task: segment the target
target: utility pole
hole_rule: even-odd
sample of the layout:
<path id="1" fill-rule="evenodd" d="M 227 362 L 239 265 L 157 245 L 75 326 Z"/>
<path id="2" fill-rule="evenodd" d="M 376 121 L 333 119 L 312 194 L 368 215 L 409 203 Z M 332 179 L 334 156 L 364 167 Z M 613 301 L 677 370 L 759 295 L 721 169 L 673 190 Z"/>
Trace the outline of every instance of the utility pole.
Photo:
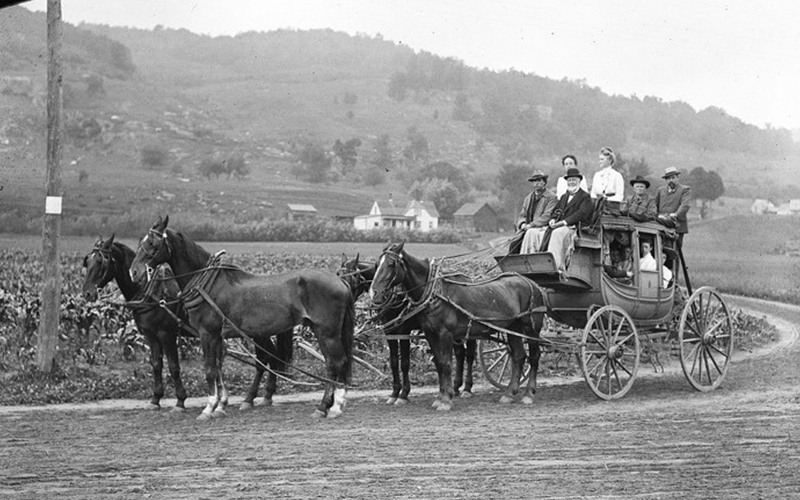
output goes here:
<path id="1" fill-rule="evenodd" d="M 43 248 L 44 278 L 41 293 L 41 313 L 37 353 L 37 368 L 47 374 L 52 370 L 58 338 L 59 321 L 60 317 L 61 279 L 58 246 L 60 236 L 62 196 L 61 167 L 62 146 L 61 142 L 62 86 L 61 43 L 62 24 L 61 0 L 47 0 L 48 91 L 47 96 L 47 172 L 45 210 L 43 226 Z"/>

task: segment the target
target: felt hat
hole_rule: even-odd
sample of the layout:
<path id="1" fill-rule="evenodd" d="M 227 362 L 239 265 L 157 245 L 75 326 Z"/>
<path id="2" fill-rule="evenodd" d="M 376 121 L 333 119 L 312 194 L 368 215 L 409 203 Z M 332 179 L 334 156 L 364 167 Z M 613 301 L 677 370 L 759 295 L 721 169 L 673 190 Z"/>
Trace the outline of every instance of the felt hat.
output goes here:
<path id="1" fill-rule="evenodd" d="M 668 177 L 680 175 L 680 171 L 675 167 L 667 167 L 662 178 L 667 179 Z"/>
<path id="2" fill-rule="evenodd" d="M 576 177 L 583 180 L 583 176 L 577 168 L 570 168 L 566 170 L 566 174 L 563 176 L 566 180 L 567 179 L 571 177 Z"/>
<path id="3" fill-rule="evenodd" d="M 650 182 L 640 175 L 637 175 L 635 178 L 630 180 L 629 182 L 631 186 L 633 186 L 638 183 L 644 184 L 647 190 L 650 186 Z"/>
<path id="4" fill-rule="evenodd" d="M 527 179 L 530 183 L 531 182 L 538 180 L 544 180 L 546 184 L 549 176 L 542 171 L 540 170 L 535 170 L 531 176 Z"/>

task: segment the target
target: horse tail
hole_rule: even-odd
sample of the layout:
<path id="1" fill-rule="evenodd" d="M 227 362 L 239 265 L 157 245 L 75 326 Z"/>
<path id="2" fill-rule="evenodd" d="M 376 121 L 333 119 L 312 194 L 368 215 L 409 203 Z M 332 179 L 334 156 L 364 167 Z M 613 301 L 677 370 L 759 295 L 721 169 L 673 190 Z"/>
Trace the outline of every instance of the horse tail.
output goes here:
<path id="1" fill-rule="evenodd" d="M 277 335 L 275 340 L 276 348 L 275 370 L 280 373 L 286 373 L 288 364 L 290 364 L 292 360 L 294 351 L 294 332 L 292 331 L 291 331 Z"/>
<path id="2" fill-rule="evenodd" d="M 348 293 L 348 298 L 342 323 L 341 336 L 342 345 L 345 353 L 346 363 L 345 367 L 346 383 L 350 384 L 352 376 L 354 341 L 355 319 L 355 300 L 352 294 Z"/>

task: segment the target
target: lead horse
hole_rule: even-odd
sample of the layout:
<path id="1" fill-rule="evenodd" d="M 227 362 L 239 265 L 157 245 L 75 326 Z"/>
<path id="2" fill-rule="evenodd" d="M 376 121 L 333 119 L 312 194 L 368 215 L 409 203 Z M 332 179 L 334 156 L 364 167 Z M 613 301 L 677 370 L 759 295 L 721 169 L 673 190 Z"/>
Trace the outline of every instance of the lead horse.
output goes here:
<path id="1" fill-rule="evenodd" d="M 203 352 L 205 377 L 208 389 L 208 402 L 198 419 L 204 420 L 224 413 L 224 408 L 219 407 L 222 384 L 223 339 L 227 335 L 237 334 L 255 340 L 291 333 L 298 324 L 310 328 L 314 333 L 327 365 L 324 395 L 314 415 L 334 418 L 341 415 L 346 397 L 346 387 L 351 378 L 354 320 L 354 301 L 348 288 L 335 274 L 312 270 L 303 270 L 274 275 L 257 275 L 231 265 L 209 265 L 211 254 L 181 233 L 168 228 L 169 216 L 158 219 L 139 243 L 130 271 L 133 281 L 142 281 L 153 267 L 165 262 L 170 264 L 182 289 L 181 298 L 190 325 L 198 332 Z"/>
<path id="2" fill-rule="evenodd" d="M 147 408 L 157 410 L 165 393 L 163 379 L 163 358 L 166 357 L 171 378 L 175 387 L 177 401 L 173 411 L 184 411 L 187 394 L 182 382 L 177 343 L 180 335 L 196 336 L 192 329 L 185 327 L 177 298 L 181 290 L 168 265 L 158 266 L 155 279 L 150 279 L 143 288 L 131 279 L 129 271 L 136 253 L 127 246 L 114 240 L 113 234 L 109 239 L 97 241 L 92 250 L 84 257 L 83 265 L 86 270 L 82 289 L 83 297 L 88 301 L 97 300 L 98 292 L 114 279 L 126 301 L 125 306 L 130 309 L 139 332 L 143 335 L 150 349 L 150 362 L 153 372 L 153 394 Z M 268 338 L 259 340 L 259 347 L 256 351 L 256 375 L 242 403 L 242 410 L 253 406 L 266 366 L 270 367 L 263 404 L 270 405 L 277 388 L 277 374 L 284 374 L 293 354 L 293 333 L 279 335 L 275 344 Z M 224 399 L 222 406 L 228 404 Z"/>
<path id="3" fill-rule="evenodd" d="M 83 299 L 92 302 L 98 299 L 98 291 L 114 280 L 128 304 L 136 304 L 131 310 L 138 330 L 148 343 L 150 351 L 150 362 L 153 374 L 153 393 L 148 405 L 149 409 L 160 410 L 160 401 L 165 393 L 163 378 L 163 357 L 167 358 L 169 372 L 174 385 L 177 401 L 173 411 L 184 411 L 187 394 L 181 379 L 177 343 L 181 328 L 173 315 L 159 306 L 159 300 L 177 297 L 179 290 L 175 282 L 167 280 L 154 281 L 145 289 L 132 281 L 128 272 L 135 255 L 134 251 L 125 245 L 114 241 L 114 234 L 106 240 L 100 239 L 83 259 L 83 266 L 86 270 L 82 290 Z"/>
<path id="4" fill-rule="evenodd" d="M 376 310 L 373 322 L 384 325 L 384 331 L 389 349 L 389 362 L 392 373 L 392 392 L 385 404 L 403 405 L 407 403 L 411 388 L 410 375 L 411 340 L 407 337 L 411 331 L 420 329 L 413 317 L 400 321 L 406 304 L 400 299 Z M 337 272 L 349 285 L 356 300 L 369 289 L 377 269 L 377 262 L 364 262 L 359 260 L 359 254 L 350 260 L 343 254 L 341 266 Z M 469 398 L 472 394 L 474 361 L 477 348 L 477 340 L 471 339 L 462 344 L 455 344 L 456 370 L 454 384 L 454 394 Z M 399 332 L 404 332 L 401 338 L 391 338 Z M 463 382 L 463 391 L 459 391 Z"/>
<path id="5" fill-rule="evenodd" d="M 427 259 L 419 259 L 405 252 L 403 243 L 387 245 L 380 257 L 370 290 L 370 297 L 377 308 L 391 300 L 397 286 L 401 287 L 410 299 L 406 314 L 414 316 L 431 348 L 439 380 L 439 394 L 434 404 L 437 410 L 451 410 L 453 393 L 451 362 L 454 344 L 462 343 L 469 339 L 488 338 L 494 333 L 501 332 L 506 334 L 512 365 L 511 382 L 499 402 L 510 403 L 518 393 L 525 359 L 524 339 L 528 343 L 531 374 L 521 401 L 525 404 L 532 404 L 535 391 L 540 352 L 538 340 L 546 309 L 544 295 L 535 283 L 515 273 L 506 273 L 481 281 L 474 281 L 462 274 L 442 275 L 438 267 Z"/>

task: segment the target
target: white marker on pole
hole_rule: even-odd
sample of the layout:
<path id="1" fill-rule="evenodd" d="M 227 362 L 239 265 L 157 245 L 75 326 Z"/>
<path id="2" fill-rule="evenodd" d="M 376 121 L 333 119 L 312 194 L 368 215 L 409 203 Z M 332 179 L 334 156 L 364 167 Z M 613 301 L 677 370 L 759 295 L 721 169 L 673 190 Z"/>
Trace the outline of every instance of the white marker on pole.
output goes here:
<path id="1" fill-rule="evenodd" d="M 62 196 L 47 196 L 46 199 L 45 214 L 55 214 L 60 215 L 62 212 Z"/>

